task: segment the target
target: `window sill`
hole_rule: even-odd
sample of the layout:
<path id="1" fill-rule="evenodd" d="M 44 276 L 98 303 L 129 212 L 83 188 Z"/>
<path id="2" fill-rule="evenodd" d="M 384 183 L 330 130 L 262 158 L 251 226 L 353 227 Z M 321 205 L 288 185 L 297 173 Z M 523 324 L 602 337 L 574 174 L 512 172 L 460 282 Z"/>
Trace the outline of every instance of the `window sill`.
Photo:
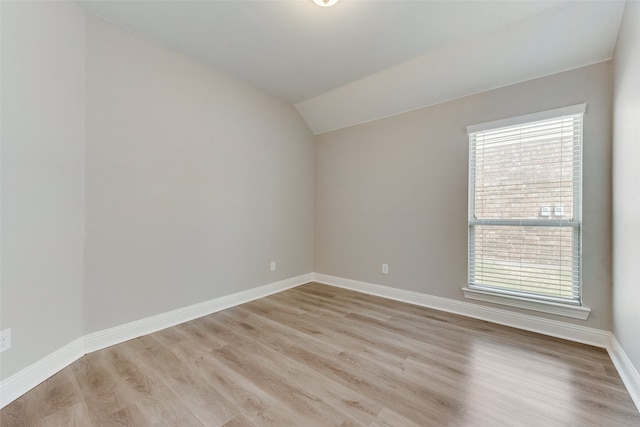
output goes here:
<path id="1" fill-rule="evenodd" d="M 567 317 L 583 320 L 587 320 L 592 309 L 582 306 L 576 306 L 544 301 L 534 300 L 515 296 L 499 294 L 480 290 L 465 288 L 461 288 L 465 298 L 526 309 Z"/>

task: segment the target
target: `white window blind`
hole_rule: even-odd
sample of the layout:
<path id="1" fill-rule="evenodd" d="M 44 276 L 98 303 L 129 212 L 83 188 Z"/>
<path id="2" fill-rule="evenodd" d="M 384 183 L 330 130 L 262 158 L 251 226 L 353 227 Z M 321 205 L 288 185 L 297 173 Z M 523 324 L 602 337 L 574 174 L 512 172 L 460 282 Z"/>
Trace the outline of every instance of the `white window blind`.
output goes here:
<path id="1" fill-rule="evenodd" d="M 469 258 L 468 270 L 469 288 L 535 299 L 580 305 L 581 295 L 581 242 L 581 185 L 582 121 L 585 104 L 468 128 L 470 147 L 469 198 Z"/>

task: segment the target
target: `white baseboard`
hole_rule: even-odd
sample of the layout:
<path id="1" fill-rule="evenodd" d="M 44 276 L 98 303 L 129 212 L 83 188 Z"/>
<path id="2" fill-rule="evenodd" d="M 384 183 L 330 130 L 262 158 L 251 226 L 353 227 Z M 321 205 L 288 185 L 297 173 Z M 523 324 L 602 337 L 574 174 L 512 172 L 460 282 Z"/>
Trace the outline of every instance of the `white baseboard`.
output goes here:
<path id="1" fill-rule="evenodd" d="M 5 406 L 42 382 L 80 358 L 85 354 L 83 350 L 83 341 L 82 337 L 75 340 L 15 374 L 9 377 L 0 383 L 0 408 Z"/>
<path id="2" fill-rule="evenodd" d="M 105 330 L 89 334 L 84 337 L 84 347 L 85 353 L 89 353 L 148 334 L 241 304 L 298 286 L 312 281 L 312 273 L 302 275 L 214 299 L 129 323 Z"/>
<path id="3" fill-rule="evenodd" d="M 610 347 L 609 345 L 608 352 L 619 374 L 638 410 L 640 411 L 640 374 L 634 366 L 613 334 L 611 334 Z"/>
<path id="4" fill-rule="evenodd" d="M 4 407 L 45 380 L 71 364 L 86 354 L 98 350 L 151 333 L 241 304 L 298 286 L 312 281 L 312 273 L 309 273 L 218 298 L 136 321 L 102 331 L 86 335 L 77 339 L 33 364 L 0 382 L 0 408 Z"/>
<path id="5" fill-rule="evenodd" d="M 640 375 L 627 356 L 615 337 L 611 332 L 474 304 L 360 281 L 317 273 L 310 273 L 211 300 L 80 337 L 67 345 L 6 379 L 0 382 L 0 409 L 31 389 L 80 358 L 85 354 L 173 326 L 185 322 L 313 281 L 452 313 L 604 348 L 606 348 L 636 406 L 640 411 Z"/>
<path id="6" fill-rule="evenodd" d="M 640 410 L 640 375 L 627 356 L 615 337 L 611 332 L 558 321 L 465 302 L 360 281 L 317 273 L 313 273 L 313 279 L 317 282 L 417 305 L 526 330 L 590 345 L 606 349 L 639 412 Z"/>
<path id="7" fill-rule="evenodd" d="M 314 280 L 321 283 L 362 292 L 408 303 L 474 318 L 560 338 L 604 348 L 608 348 L 610 341 L 610 332 L 606 331 L 539 317 L 457 300 L 446 298 L 365 282 L 322 274 L 313 273 Z"/>

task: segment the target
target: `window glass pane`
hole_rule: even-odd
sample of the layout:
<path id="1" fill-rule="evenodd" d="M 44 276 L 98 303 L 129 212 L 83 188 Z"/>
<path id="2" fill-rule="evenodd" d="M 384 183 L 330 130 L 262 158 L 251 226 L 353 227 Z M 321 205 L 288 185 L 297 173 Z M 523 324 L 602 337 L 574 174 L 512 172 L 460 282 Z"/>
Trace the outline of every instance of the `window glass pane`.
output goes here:
<path id="1" fill-rule="evenodd" d="M 541 299 L 575 303 L 580 301 L 580 227 L 579 223 L 581 172 L 582 114 L 567 116 L 470 134 L 470 171 L 469 286 Z"/>
<path id="2" fill-rule="evenodd" d="M 475 216 L 479 218 L 524 218 L 569 219 L 573 217 L 574 178 L 579 172 L 578 153 L 574 153 L 575 139 L 580 133 L 576 128 L 573 118 L 565 118 L 531 126 L 511 128 L 498 132 L 490 131 L 475 135 L 475 169 L 473 173 L 475 180 L 474 198 Z"/>
<path id="3" fill-rule="evenodd" d="M 499 226 L 477 225 L 473 227 L 472 249 L 475 251 L 474 262 L 470 267 L 470 275 L 476 285 L 563 299 L 574 299 L 578 297 L 578 290 L 575 285 L 574 279 L 579 272 L 578 248 L 574 247 L 579 240 L 574 238 L 577 229 L 569 227 L 519 226 Z"/>

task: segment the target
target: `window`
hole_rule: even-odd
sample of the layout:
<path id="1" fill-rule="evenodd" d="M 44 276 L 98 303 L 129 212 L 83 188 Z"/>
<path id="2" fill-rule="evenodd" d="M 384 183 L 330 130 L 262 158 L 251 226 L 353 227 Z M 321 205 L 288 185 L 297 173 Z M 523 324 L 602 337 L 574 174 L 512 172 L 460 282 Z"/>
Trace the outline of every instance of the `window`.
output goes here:
<path id="1" fill-rule="evenodd" d="M 469 225 L 468 288 L 463 289 L 467 297 L 505 303 L 551 312 L 561 306 L 577 306 L 578 315 L 569 310 L 569 316 L 583 318 L 589 309 L 581 310 L 581 198 L 582 120 L 586 105 L 575 106 L 468 127 L 470 149 L 469 164 Z M 527 301 L 539 302 L 533 305 L 526 305 Z"/>

